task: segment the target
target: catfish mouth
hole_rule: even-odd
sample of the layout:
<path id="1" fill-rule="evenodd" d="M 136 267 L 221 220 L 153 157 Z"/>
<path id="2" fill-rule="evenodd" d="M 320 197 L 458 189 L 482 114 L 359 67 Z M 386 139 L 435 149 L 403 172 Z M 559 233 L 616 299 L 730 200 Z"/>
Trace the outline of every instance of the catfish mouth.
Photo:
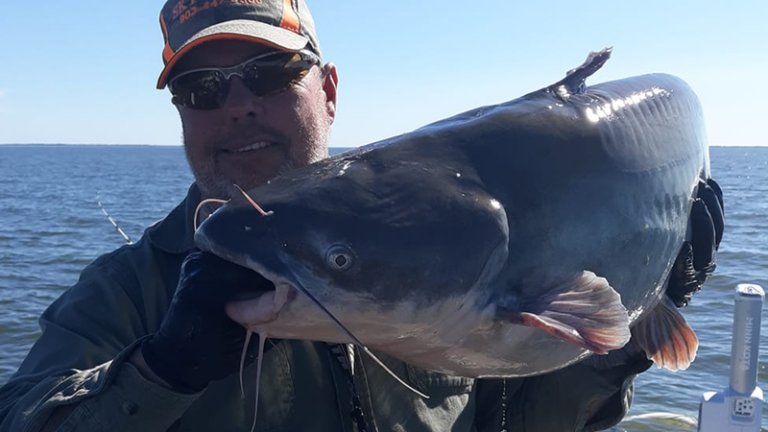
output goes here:
<path id="1" fill-rule="evenodd" d="M 286 278 L 270 271 L 256 263 L 248 262 L 246 263 L 238 263 L 258 274 L 259 282 L 253 289 L 243 292 L 233 298 L 226 306 L 226 312 L 230 318 L 249 329 L 264 324 L 274 321 L 278 318 L 280 312 L 290 299 L 295 297 L 296 287 Z"/>
<path id="2" fill-rule="evenodd" d="M 271 281 L 258 272 L 251 270 L 253 269 L 247 268 L 256 274 L 257 281 L 253 286 L 249 286 L 246 290 L 238 292 L 232 297 L 231 301 L 243 301 L 252 300 L 270 292 L 276 291 L 276 285 Z"/>
<path id="3" fill-rule="evenodd" d="M 227 315 L 236 322 L 248 328 L 255 325 L 264 324 L 276 320 L 279 312 L 291 298 L 295 297 L 296 284 L 287 279 L 284 275 L 269 270 L 263 265 L 244 254 L 235 253 L 213 241 L 206 235 L 204 228 L 195 232 L 195 243 L 202 250 L 225 260 L 246 268 L 254 272 L 257 280 L 251 285 L 234 295 L 230 302 L 226 306 Z"/>

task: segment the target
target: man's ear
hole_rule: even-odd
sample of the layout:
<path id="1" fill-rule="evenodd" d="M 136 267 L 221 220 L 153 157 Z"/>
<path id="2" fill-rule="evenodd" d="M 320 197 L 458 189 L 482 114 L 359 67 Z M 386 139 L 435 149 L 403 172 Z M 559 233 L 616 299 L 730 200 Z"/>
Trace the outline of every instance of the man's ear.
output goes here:
<path id="1" fill-rule="evenodd" d="M 323 79 L 323 90 L 326 95 L 326 110 L 332 122 L 335 119 L 337 103 L 337 94 L 338 78 L 336 66 L 331 62 L 324 64 L 322 73 Z"/>

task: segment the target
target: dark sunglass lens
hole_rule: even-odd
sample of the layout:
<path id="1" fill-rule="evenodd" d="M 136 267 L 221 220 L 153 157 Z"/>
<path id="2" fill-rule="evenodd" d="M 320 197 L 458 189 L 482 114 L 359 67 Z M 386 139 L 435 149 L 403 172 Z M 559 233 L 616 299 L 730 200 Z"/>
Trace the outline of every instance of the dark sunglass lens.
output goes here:
<path id="1" fill-rule="evenodd" d="M 193 109 L 208 110 L 220 108 L 227 99 L 229 83 L 219 71 L 201 71 L 183 75 L 173 81 L 171 88 L 173 93 L 182 105 Z"/>
<path id="2" fill-rule="evenodd" d="M 242 72 L 242 79 L 247 88 L 255 93 L 254 89 L 257 85 L 260 76 L 261 67 L 256 60 L 245 65 L 244 66 Z"/>
<path id="3" fill-rule="evenodd" d="M 274 94 L 284 91 L 307 75 L 313 64 L 302 60 L 302 57 L 298 54 L 287 55 L 283 54 L 272 59 L 262 59 L 256 60 L 244 68 L 243 75 L 243 80 L 246 86 L 255 94 L 259 96 Z"/>

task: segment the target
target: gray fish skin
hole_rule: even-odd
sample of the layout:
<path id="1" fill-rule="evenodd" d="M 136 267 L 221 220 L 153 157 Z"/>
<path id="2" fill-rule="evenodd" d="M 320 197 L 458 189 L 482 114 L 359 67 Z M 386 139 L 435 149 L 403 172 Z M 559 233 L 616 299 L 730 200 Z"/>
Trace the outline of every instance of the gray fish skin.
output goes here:
<path id="1" fill-rule="evenodd" d="M 396 137 L 351 151 L 287 174 L 247 193 L 271 216 L 261 216 L 244 197 L 236 197 L 207 219 L 194 236 L 198 247 L 261 273 L 276 284 L 276 291 L 254 300 L 229 305 L 228 315 L 250 329 L 272 337 L 347 342 L 352 340 L 303 291 L 309 292 L 365 345 L 430 370 L 471 377 L 509 377 L 528 376 L 562 368 L 590 355 L 620 348 L 629 340 L 629 327 L 655 306 L 663 295 L 668 274 L 688 231 L 690 211 L 699 178 L 709 178 L 709 158 L 701 106 L 693 91 L 681 79 L 665 74 L 646 75 L 586 87 L 583 81 L 606 61 L 611 52 L 604 49 L 556 84 L 503 104 L 475 109 Z"/>

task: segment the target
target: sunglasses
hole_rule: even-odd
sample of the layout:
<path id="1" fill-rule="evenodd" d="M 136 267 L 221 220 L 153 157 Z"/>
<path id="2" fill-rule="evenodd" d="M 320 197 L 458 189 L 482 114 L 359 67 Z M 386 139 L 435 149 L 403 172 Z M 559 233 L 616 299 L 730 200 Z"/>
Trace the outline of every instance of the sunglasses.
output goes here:
<path id="1" fill-rule="evenodd" d="M 229 93 L 232 76 L 239 76 L 246 87 L 256 96 L 265 96 L 279 93 L 286 90 L 306 76 L 311 68 L 321 62 L 320 58 L 310 51 L 302 50 L 297 52 L 272 52 L 259 55 L 234 66 L 226 68 L 203 68 L 191 70 L 180 74 L 169 81 L 168 86 L 173 96 L 172 102 L 195 110 L 212 110 L 220 108 L 225 104 Z"/>

